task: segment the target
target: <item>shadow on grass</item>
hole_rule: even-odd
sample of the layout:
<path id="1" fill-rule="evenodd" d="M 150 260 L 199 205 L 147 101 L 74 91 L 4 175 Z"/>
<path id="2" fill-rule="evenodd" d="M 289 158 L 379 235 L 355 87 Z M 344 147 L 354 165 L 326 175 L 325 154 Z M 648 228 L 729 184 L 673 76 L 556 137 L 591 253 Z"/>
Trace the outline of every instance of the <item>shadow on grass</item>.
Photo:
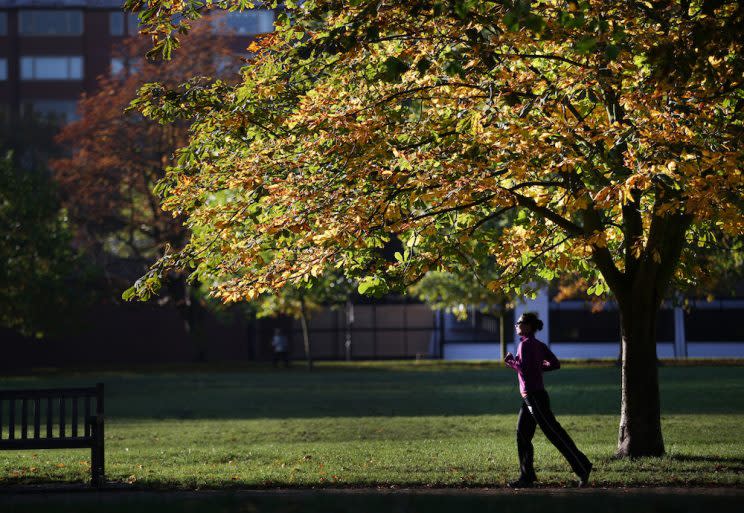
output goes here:
<path id="1" fill-rule="evenodd" d="M 735 457 L 712 455 L 692 455 L 674 454 L 667 456 L 669 460 L 684 462 L 699 462 L 722 463 L 730 463 L 744 465 L 744 457 Z"/>
<path id="2" fill-rule="evenodd" d="M 0 378 L 0 388 L 40 388 L 62 386 L 82 386 L 101 381 L 105 381 L 107 416 L 121 420 L 132 419 L 233 419 L 398 416 L 404 417 L 511 414 L 516 416 L 520 403 L 514 372 L 509 369 L 487 367 L 479 370 L 457 368 L 415 372 L 387 370 L 383 372 L 351 370 L 334 367 L 309 373 L 302 369 L 253 372 L 191 373 L 134 373 L 79 374 L 70 376 Z M 664 414 L 744 413 L 744 383 L 741 367 L 681 367 L 662 369 L 662 402 Z M 613 367 L 567 368 L 545 376 L 556 415 L 616 415 L 619 411 L 619 369 Z"/>

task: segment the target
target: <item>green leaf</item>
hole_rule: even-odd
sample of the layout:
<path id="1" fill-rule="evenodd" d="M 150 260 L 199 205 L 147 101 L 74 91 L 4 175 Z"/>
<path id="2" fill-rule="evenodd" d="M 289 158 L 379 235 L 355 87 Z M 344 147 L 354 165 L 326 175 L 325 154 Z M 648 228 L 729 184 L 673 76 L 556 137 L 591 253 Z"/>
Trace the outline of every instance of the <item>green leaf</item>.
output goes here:
<path id="1" fill-rule="evenodd" d="M 456 75 L 461 76 L 464 74 L 464 70 L 460 61 L 458 60 L 450 60 L 446 62 L 443 68 L 446 74 L 450 76 L 454 76 Z"/>
<path id="2" fill-rule="evenodd" d="M 529 14 L 525 19 L 523 23 L 525 27 L 534 32 L 539 34 L 543 32 L 546 26 L 545 20 L 540 16 L 533 14 Z"/>
<path id="3" fill-rule="evenodd" d="M 600 296 L 605 292 L 605 286 L 603 282 L 598 282 L 595 287 L 595 295 Z"/>
<path id="4" fill-rule="evenodd" d="M 585 37 L 578 40 L 574 45 L 574 49 L 579 53 L 585 54 L 591 52 L 596 47 L 597 43 L 596 38 L 590 37 Z"/>
<path id="5" fill-rule="evenodd" d="M 420 75 L 424 75 L 432 65 L 431 61 L 425 58 L 422 59 L 417 62 L 416 67 L 416 68 Z"/>
<path id="6" fill-rule="evenodd" d="M 401 76 L 409 69 L 409 65 L 397 57 L 390 56 L 383 62 L 382 69 L 380 76 L 384 81 L 392 83 L 397 83 L 401 81 Z"/>
<path id="7" fill-rule="evenodd" d="M 511 31 L 515 31 L 515 32 L 519 30 L 520 26 L 519 14 L 515 10 L 510 10 L 504 17 L 502 21 L 507 28 Z"/>
<path id="8" fill-rule="evenodd" d="M 133 286 L 124 291 L 122 294 L 122 299 L 126 301 L 130 301 L 134 299 L 135 299 L 137 293 L 136 288 L 137 287 Z"/>
<path id="9" fill-rule="evenodd" d="M 470 14 L 470 7 L 469 2 L 463 1 L 461 0 L 454 3 L 454 10 L 456 15 L 463 20 L 468 18 Z"/>
<path id="10" fill-rule="evenodd" d="M 618 46 L 614 45 L 609 45 L 605 48 L 605 52 L 607 56 L 610 60 L 615 60 L 619 54 L 620 53 L 620 49 Z"/>
<path id="11" fill-rule="evenodd" d="M 372 277 L 368 277 L 360 281 L 357 289 L 360 294 L 365 294 L 376 286 L 376 278 Z"/>

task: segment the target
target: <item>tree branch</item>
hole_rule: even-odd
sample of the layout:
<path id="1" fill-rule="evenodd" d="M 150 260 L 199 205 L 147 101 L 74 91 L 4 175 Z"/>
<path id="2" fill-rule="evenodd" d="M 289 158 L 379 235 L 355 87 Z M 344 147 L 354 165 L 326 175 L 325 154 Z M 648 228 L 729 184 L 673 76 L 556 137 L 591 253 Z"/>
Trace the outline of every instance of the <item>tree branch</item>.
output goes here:
<path id="1" fill-rule="evenodd" d="M 540 215 L 554 223 L 563 229 L 568 233 L 572 235 L 584 235 L 586 231 L 582 227 L 556 213 L 549 208 L 537 205 L 534 199 L 524 196 L 504 187 L 504 190 L 510 193 L 516 200 L 519 205 L 532 211 Z"/>

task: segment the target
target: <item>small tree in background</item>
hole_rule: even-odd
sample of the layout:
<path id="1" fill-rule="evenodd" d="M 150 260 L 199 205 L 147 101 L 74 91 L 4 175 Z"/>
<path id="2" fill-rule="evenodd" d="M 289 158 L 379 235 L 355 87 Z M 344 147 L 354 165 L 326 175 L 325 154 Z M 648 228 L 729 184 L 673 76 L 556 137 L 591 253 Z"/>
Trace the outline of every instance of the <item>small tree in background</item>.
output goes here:
<path id="1" fill-rule="evenodd" d="M 312 371 L 313 365 L 312 343 L 308 324 L 313 313 L 325 307 L 333 308 L 346 302 L 353 292 L 353 284 L 339 273 L 329 273 L 321 276 L 311 278 L 307 282 L 285 287 L 273 293 L 259 297 L 256 301 L 258 318 L 266 317 L 287 316 L 300 321 L 302 331 L 304 351 L 308 369 Z"/>
<path id="2" fill-rule="evenodd" d="M 447 311 L 453 314 L 459 319 L 467 318 L 468 307 L 472 307 L 485 314 L 497 317 L 499 321 L 499 335 L 500 359 L 504 358 L 506 354 L 506 334 L 505 317 L 506 309 L 512 305 L 511 298 L 506 297 L 503 293 L 489 289 L 480 279 L 471 273 L 461 273 L 430 271 L 409 289 L 410 293 L 434 309 Z"/>
<path id="3" fill-rule="evenodd" d="M 62 333 L 72 327 L 80 312 L 90 298 L 90 293 L 85 288 L 91 277 L 83 260 L 71 247 L 72 236 L 65 211 L 60 206 L 55 187 L 45 172 L 18 168 L 13 165 L 11 155 L 0 158 L 0 265 L 0 326 L 15 330 L 24 335 L 38 338 Z"/>
<path id="4" fill-rule="evenodd" d="M 202 75 L 214 76 L 227 75 L 234 77 L 239 60 L 227 47 L 225 38 L 215 35 L 209 22 L 199 22 L 193 28 L 193 47 L 167 63 L 146 61 L 143 56 L 149 44 L 145 38 L 131 38 L 125 42 L 120 57 L 125 67 L 115 75 L 99 77 L 97 93 L 82 98 L 79 104 L 79 119 L 65 126 L 56 141 L 70 150 L 68 157 L 55 159 L 50 164 L 60 188 L 71 223 L 75 230 L 75 240 L 101 267 L 115 298 L 139 275 L 151 259 L 161 257 L 169 247 L 182 247 L 189 238 L 189 232 L 177 214 L 163 212 L 156 185 L 164 177 L 167 166 L 171 165 L 174 151 L 187 141 L 188 123 L 160 124 L 144 119 L 139 113 L 126 110 L 142 85 L 150 80 L 173 86 Z M 169 276 L 163 300 L 172 302 L 181 314 L 186 332 L 191 338 L 199 355 L 205 352 L 200 325 L 207 298 L 178 271 Z"/>

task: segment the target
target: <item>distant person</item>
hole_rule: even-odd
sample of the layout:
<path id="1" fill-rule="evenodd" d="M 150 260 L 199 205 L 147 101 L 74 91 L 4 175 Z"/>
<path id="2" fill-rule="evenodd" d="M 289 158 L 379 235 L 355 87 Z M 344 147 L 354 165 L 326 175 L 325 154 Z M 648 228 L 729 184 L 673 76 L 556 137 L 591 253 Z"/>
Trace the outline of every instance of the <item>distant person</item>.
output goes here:
<path id="1" fill-rule="evenodd" d="M 271 343 L 274 352 L 273 355 L 273 363 L 274 367 L 277 367 L 280 360 L 284 362 L 284 367 L 289 367 L 289 346 L 287 337 L 285 336 L 280 328 L 275 328 Z"/>
<path id="2" fill-rule="evenodd" d="M 588 459 L 576 446 L 573 441 L 555 418 L 551 410 L 548 394 L 544 387 L 542 372 L 560 369 L 560 362 L 545 344 L 535 338 L 535 333 L 543 328 L 543 323 L 534 312 L 522 314 L 515 326 L 521 341 L 518 348 L 516 357 L 508 352 L 504 361 L 508 366 L 517 371 L 520 389 L 523 400 L 517 423 L 517 446 L 521 472 L 518 480 L 508 483 L 511 488 L 522 488 L 531 487 L 537 479 L 533 464 L 534 451 L 532 441 L 537 425 L 539 425 L 544 434 L 566 459 L 579 478 L 579 487 L 587 486 L 592 467 L 592 463 Z"/>

